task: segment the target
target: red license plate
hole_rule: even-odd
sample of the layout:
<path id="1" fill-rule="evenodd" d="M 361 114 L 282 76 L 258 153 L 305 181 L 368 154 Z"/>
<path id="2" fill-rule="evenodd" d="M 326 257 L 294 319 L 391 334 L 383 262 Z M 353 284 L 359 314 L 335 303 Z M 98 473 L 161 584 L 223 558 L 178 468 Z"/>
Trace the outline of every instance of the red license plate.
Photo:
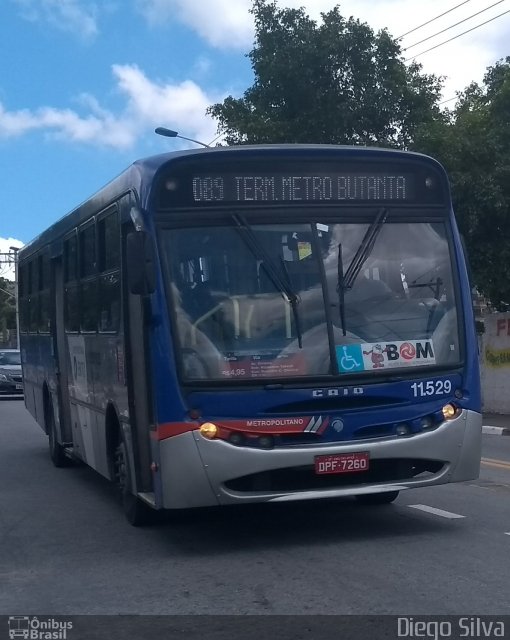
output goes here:
<path id="1" fill-rule="evenodd" d="M 367 471 L 369 468 L 369 452 L 355 452 L 349 453 L 315 456 L 315 470 L 316 474 L 333 474 L 350 473 Z"/>

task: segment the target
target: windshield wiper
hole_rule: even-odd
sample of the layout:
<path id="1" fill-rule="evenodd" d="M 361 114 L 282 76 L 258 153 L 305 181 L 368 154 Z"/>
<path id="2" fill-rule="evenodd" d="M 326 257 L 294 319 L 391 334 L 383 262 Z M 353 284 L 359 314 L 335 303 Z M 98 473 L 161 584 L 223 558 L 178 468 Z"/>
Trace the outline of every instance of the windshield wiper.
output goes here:
<path id="1" fill-rule="evenodd" d="M 287 280 L 288 290 L 294 294 L 292 299 L 289 298 L 289 302 L 291 305 L 293 313 L 298 341 L 299 348 L 302 348 L 302 334 L 301 329 L 300 318 L 297 305 L 300 301 L 298 296 L 293 290 L 291 284 L 291 280 L 289 272 L 285 261 L 281 255 L 280 259 L 281 259 L 282 268 L 285 274 Z"/>
<path id="2" fill-rule="evenodd" d="M 236 228 L 252 253 L 264 268 L 268 276 L 275 287 L 283 296 L 290 305 L 292 309 L 298 342 L 299 349 L 302 349 L 302 337 L 298 305 L 300 301 L 299 296 L 295 293 L 290 284 L 290 278 L 288 272 L 285 267 L 285 274 L 286 278 L 282 278 L 279 270 L 272 258 L 258 240 L 250 225 L 242 215 L 233 213 L 232 218 L 236 225 Z"/>
<path id="3" fill-rule="evenodd" d="M 352 287 L 363 265 L 366 261 L 372 251 L 378 236 L 386 220 L 388 214 L 387 210 L 383 208 L 379 212 L 367 231 L 346 272 L 344 273 L 342 250 L 342 245 L 338 244 L 337 273 L 337 289 L 339 304 L 339 312 L 342 332 L 345 337 L 346 335 L 345 306 L 345 291 Z"/>
<path id="4" fill-rule="evenodd" d="M 343 336 L 346 336 L 345 309 L 345 282 L 343 266 L 342 247 L 341 243 L 338 246 L 338 256 L 337 261 L 338 267 L 337 290 L 339 302 L 339 311 L 342 333 L 343 331 Z"/>
<path id="5" fill-rule="evenodd" d="M 358 249 L 347 270 L 343 279 L 343 289 L 351 289 L 363 265 L 371 254 L 377 238 L 386 220 L 388 213 L 387 209 L 382 208 L 379 212 L 367 231 Z"/>

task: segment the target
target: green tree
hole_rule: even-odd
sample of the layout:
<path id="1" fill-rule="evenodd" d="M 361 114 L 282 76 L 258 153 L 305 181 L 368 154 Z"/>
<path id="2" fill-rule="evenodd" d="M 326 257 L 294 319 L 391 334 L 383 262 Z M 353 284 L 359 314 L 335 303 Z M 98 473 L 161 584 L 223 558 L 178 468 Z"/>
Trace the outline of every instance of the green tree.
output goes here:
<path id="1" fill-rule="evenodd" d="M 481 86 L 473 82 L 460 96 L 456 108 L 449 114 L 447 119 L 422 128 L 415 142 L 417 150 L 428 152 L 442 161 L 450 176 L 454 206 L 462 233 L 465 238 L 475 286 L 499 309 L 506 310 L 510 301 L 510 56 L 488 69 Z"/>
<path id="2" fill-rule="evenodd" d="M 415 63 L 407 65 L 403 62 L 399 45 L 385 30 L 376 33 L 367 25 L 354 18 L 344 19 L 338 6 L 323 14 L 320 24 L 308 17 L 302 9 L 279 8 L 273 0 L 254 0 L 252 10 L 255 22 L 255 44 L 249 55 L 255 77 L 254 85 L 246 90 L 242 98 L 227 97 L 223 102 L 211 106 L 208 111 L 218 122 L 218 132 L 224 133 L 227 144 L 297 142 L 308 143 L 368 144 L 406 148 L 413 141 L 416 130 L 425 123 L 441 117 L 437 104 L 441 89 L 442 79 L 421 73 L 421 66 Z"/>

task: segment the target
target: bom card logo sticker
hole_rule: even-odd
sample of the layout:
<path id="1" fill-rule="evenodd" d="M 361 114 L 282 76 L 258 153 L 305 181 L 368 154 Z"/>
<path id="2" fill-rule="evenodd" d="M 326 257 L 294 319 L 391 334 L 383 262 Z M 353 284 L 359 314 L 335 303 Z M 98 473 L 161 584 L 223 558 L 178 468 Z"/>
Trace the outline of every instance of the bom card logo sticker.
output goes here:
<path id="1" fill-rule="evenodd" d="M 405 341 L 366 343 L 358 345 L 342 345 L 336 347 L 337 362 L 341 373 L 351 373 L 362 371 L 425 365 L 435 363 L 435 355 L 432 340 L 409 340 Z"/>

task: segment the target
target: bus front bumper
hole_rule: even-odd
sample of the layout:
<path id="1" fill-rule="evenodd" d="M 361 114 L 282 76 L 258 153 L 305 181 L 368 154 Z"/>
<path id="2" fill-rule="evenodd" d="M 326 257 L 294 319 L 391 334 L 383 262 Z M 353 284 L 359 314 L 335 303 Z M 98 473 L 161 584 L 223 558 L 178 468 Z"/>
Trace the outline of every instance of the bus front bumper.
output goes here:
<path id="1" fill-rule="evenodd" d="M 255 502 L 285 501 L 350 496 L 400 490 L 475 479 L 479 475 L 482 426 L 481 414 L 465 410 L 455 419 L 443 423 L 434 430 L 407 437 L 353 441 L 315 446 L 304 445 L 276 448 L 269 450 L 235 446 L 222 440 L 207 440 L 197 430 L 160 441 L 160 466 L 163 508 L 176 509 Z M 369 452 L 371 473 L 358 472 L 328 475 L 327 480 L 315 473 L 315 456 L 361 452 Z"/>

